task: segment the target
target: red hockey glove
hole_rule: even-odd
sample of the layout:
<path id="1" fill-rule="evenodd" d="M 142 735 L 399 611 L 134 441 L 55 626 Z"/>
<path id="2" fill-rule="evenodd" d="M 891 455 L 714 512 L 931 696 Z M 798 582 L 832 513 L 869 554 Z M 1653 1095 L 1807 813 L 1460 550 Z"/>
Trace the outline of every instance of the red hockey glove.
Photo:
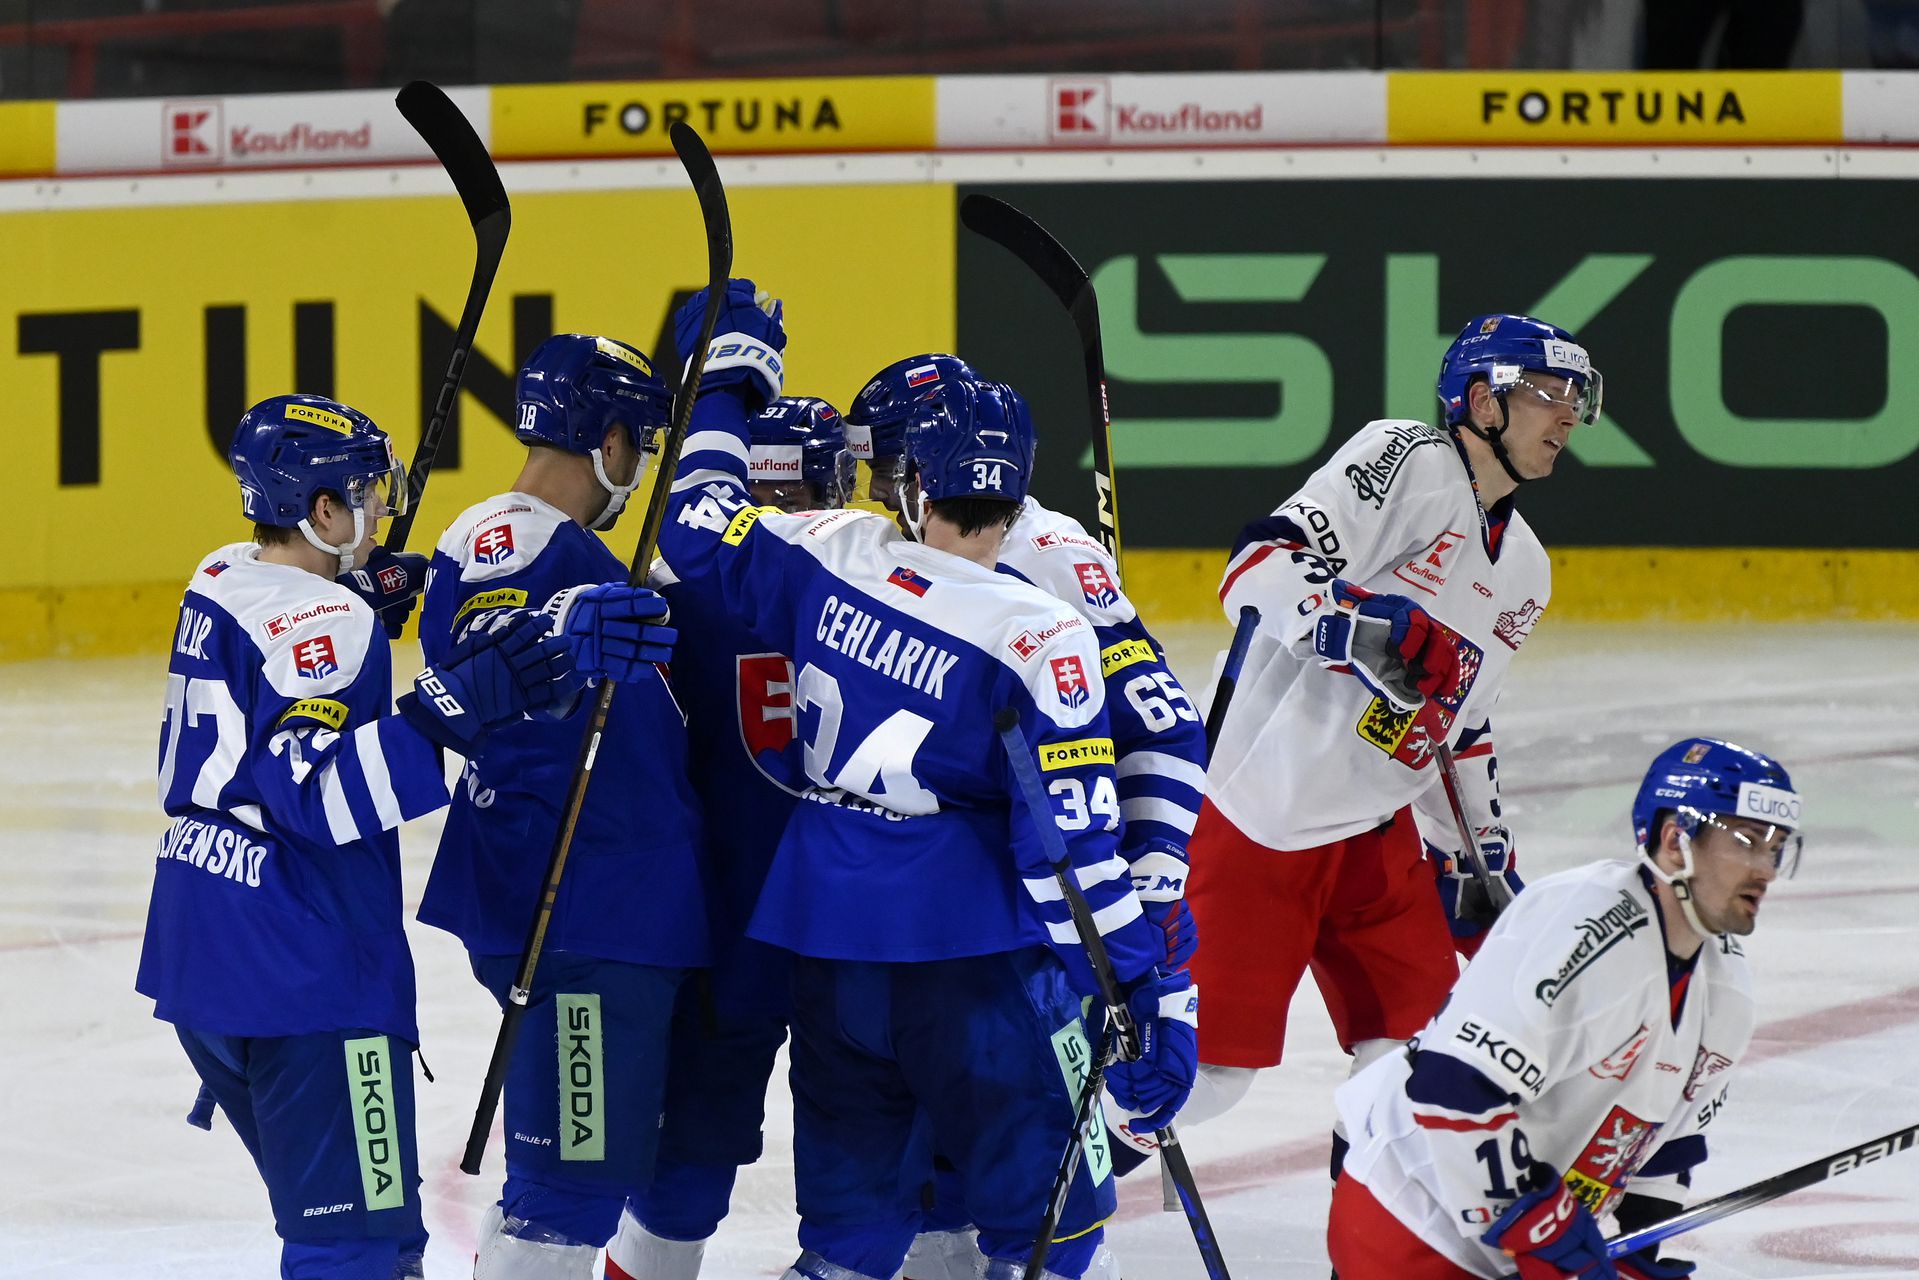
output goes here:
<path id="1" fill-rule="evenodd" d="M 1449 632 L 1408 597 L 1377 593 L 1336 578 L 1329 589 L 1337 607 L 1317 619 L 1312 645 L 1324 666 L 1346 666 L 1367 688 L 1402 712 L 1416 710 L 1428 696 L 1457 689 L 1461 675 L 1457 649 Z"/>
<path id="2" fill-rule="evenodd" d="M 1618 1273 L 1608 1256 L 1605 1241 L 1593 1216 L 1550 1167 L 1535 1163 L 1532 1176 L 1548 1179 L 1542 1189 L 1521 1197 L 1480 1237 L 1483 1241 L 1503 1250 L 1517 1262 L 1519 1280 L 1617 1280 Z"/>

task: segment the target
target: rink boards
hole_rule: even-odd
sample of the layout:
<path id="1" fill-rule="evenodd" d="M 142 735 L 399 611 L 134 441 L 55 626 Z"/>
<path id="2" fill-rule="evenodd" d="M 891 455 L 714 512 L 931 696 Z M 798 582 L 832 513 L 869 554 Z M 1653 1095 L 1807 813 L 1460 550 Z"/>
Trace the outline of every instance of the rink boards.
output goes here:
<path id="1" fill-rule="evenodd" d="M 1158 619 L 1208 618 L 1225 545 L 1369 417 L 1431 415 L 1431 375 L 1453 325 L 1484 310 L 1531 309 L 1577 331 L 1607 375 L 1606 420 L 1576 434 L 1560 475 L 1523 495 L 1523 508 L 1557 558 L 1554 611 L 1569 619 L 1919 617 L 1919 567 L 1909 496 L 1919 478 L 1919 293 L 1909 226 L 1915 158 L 1897 150 L 1448 150 L 1404 148 L 742 157 L 721 161 L 733 202 L 738 267 L 787 299 L 789 389 L 846 403 L 878 365 L 915 350 L 953 349 L 1028 394 L 1043 432 L 1037 493 L 1068 511 L 1091 508 L 1079 350 L 1067 318 L 1003 252 L 957 228 L 957 201 L 982 189 L 1029 208 L 1083 259 L 1100 290 L 1129 585 Z M 27 504 L 0 568 L 0 658 L 151 650 L 163 641 L 185 568 L 243 530 L 220 449 L 245 405 L 288 387 L 333 394 L 373 414 L 409 453 L 448 351 L 473 252 L 463 217 L 435 166 L 0 182 L 0 384 L 8 389 L 14 487 Z M 704 275 L 697 216 L 676 164 L 634 159 L 504 164 L 516 228 L 477 345 L 450 450 L 437 463 L 422 528 L 434 529 L 512 475 L 511 370 L 548 332 L 598 330 L 659 348 L 674 297 Z"/>

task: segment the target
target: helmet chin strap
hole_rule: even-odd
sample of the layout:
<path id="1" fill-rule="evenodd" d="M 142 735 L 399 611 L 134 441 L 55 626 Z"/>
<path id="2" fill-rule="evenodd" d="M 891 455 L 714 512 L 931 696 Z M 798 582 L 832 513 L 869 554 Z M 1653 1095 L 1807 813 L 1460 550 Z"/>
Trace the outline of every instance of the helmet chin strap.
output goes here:
<path id="1" fill-rule="evenodd" d="M 595 478 L 609 496 L 608 504 L 588 526 L 596 531 L 610 528 L 624 509 L 630 496 L 639 486 L 644 470 L 644 466 L 636 466 L 633 482 L 623 486 L 612 482 L 604 466 L 604 450 L 596 448 L 591 453 Z"/>
<path id="2" fill-rule="evenodd" d="M 301 520 L 297 526 L 310 544 L 319 550 L 338 556 L 340 576 L 352 571 L 356 552 L 365 535 L 366 527 L 364 507 L 354 507 L 353 512 L 353 536 L 346 542 L 339 545 L 328 544 L 321 538 L 313 527 L 310 518 Z"/>
<path id="3" fill-rule="evenodd" d="M 1501 421 L 1498 428 L 1490 431 L 1481 428 L 1472 421 L 1470 414 L 1460 420 L 1460 425 L 1489 446 L 1502 469 L 1515 484 L 1526 484 L 1530 478 L 1522 475 L 1515 468 L 1503 442 L 1503 437 L 1509 426 L 1508 407 L 1504 393 L 1494 393 L 1501 412 Z"/>
<path id="4" fill-rule="evenodd" d="M 1719 936 L 1705 928 L 1699 917 L 1692 897 L 1690 881 L 1693 873 L 1692 841 L 1690 835 L 1682 830 L 1678 834 L 1678 841 L 1683 861 L 1679 873 L 1670 873 L 1660 867 L 1651 851 L 1642 849 L 1642 858 L 1654 877 L 1667 886 L 1680 907 L 1682 914 L 1693 931 L 1704 941 L 1711 942 Z"/>
<path id="5" fill-rule="evenodd" d="M 903 489 L 900 494 L 900 513 L 914 541 L 924 543 L 923 525 L 926 513 L 926 498 L 916 482 L 911 485 L 910 493 Z"/>

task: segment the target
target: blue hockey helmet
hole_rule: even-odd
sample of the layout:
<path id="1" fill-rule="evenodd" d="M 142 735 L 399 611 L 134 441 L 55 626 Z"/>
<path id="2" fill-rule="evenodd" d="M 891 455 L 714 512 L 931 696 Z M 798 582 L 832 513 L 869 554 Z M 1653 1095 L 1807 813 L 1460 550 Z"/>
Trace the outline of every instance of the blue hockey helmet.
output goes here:
<path id="1" fill-rule="evenodd" d="M 237 426 L 227 456 L 240 484 L 244 516 L 258 525 L 300 529 L 311 545 L 341 556 L 343 573 L 351 568 L 355 551 L 373 520 L 404 512 L 409 494 L 404 469 L 394 454 L 389 436 L 366 415 L 328 397 L 292 393 L 268 398 L 247 410 Z M 338 546 L 322 541 L 310 522 L 313 501 L 322 491 L 338 496 L 354 514 L 354 537 Z"/>
<path id="2" fill-rule="evenodd" d="M 644 467 L 637 467 L 630 483 L 617 483 L 606 472 L 601 444 L 608 429 L 623 426 L 633 447 L 643 458 L 652 451 L 653 434 L 670 420 L 671 396 L 645 356 L 633 346 L 605 337 L 566 333 L 548 338 L 534 351 L 519 376 L 516 437 L 531 445 L 544 445 L 592 458 L 596 478 L 609 495 L 608 505 L 590 525 L 598 530 L 610 527 L 641 480 Z"/>
<path id="3" fill-rule="evenodd" d="M 979 375 L 961 359 L 949 354 L 927 353 L 896 361 L 876 373 L 856 396 L 845 417 L 847 447 L 856 460 L 867 463 L 899 456 L 908 420 L 916 407 L 939 397 L 957 384 L 980 382 Z"/>
<path id="4" fill-rule="evenodd" d="M 902 450 L 902 477 L 914 481 L 918 500 L 902 504 L 910 529 L 918 536 L 927 503 L 959 498 L 1001 499 L 1017 506 L 1025 500 L 1032 472 L 1035 448 L 1034 428 L 1024 399 L 1007 384 L 987 382 L 956 382 L 942 395 L 918 405 L 908 423 Z"/>
<path id="5" fill-rule="evenodd" d="M 1692 842 L 1703 826 L 1720 828 L 1740 843 L 1772 850 L 1775 870 L 1789 878 L 1796 868 L 1801 848 L 1801 799 L 1784 767 L 1771 757 L 1718 739 L 1695 737 L 1674 744 L 1655 757 L 1635 797 L 1630 814 L 1641 857 L 1652 873 L 1671 888 L 1690 924 L 1701 936 L 1711 936 L 1697 915 L 1690 888 L 1693 866 Z M 1674 873 L 1656 862 L 1665 818 L 1675 818 L 1681 829 L 1681 867 Z M 1728 826 L 1726 819 L 1742 819 L 1765 826 L 1760 839 Z"/>
<path id="6" fill-rule="evenodd" d="M 814 397 L 779 397 L 750 419 L 749 480 L 756 486 L 771 486 L 772 502 L 788 512 L 842 507 L 853 488 L 854 461 L 845 448 L 843 418 L 827 401 Z M 801 486 L 811 487 L 808 495 Z"/>
<path id="7" fill-rule="evenodd" d="M 604 337 L 565 333 L 546 339 L 530 356 L 518 379 L 516 436 L 525 443 L 546 445 L 584 456 L 598 450 L 607 428 L 624 425 L 636 450 L 645 447 L 652 432 L 669 422 L 671 395 L 643 353 L 628 344 Z"/>
<path id="8" fill-rule="evenodd" d="M 1528 480 L 1514 469 L 1502 441 L 1507 419 L 1507 397 L 1516 390 L 1549 402 L 1572 407 L 1579 425 L 1591 425 L 1600 419 L 1604 383 L 1586 351 L 1568 331 L 1531 317 L 1502 313 L 1475 317 L 1463 328 L 1444 354 L 1436 387 L 1444 424 L 1469 430 L 1489 444 L 1502 467 L 1516 483 Z M 1484 429 L 1471 421 L 1469 389 L 1478 380 L 1485 380 L 1500 406 L 1501 422 L 1498 428 Z"/>

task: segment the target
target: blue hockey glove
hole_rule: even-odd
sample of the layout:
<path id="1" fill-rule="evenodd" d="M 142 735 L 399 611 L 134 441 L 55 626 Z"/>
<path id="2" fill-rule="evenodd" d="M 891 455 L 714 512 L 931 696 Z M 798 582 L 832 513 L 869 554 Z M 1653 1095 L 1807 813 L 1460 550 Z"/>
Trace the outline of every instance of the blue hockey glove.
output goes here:
<path id="1" fill-rule="evenodd" d="M 1337 607 L 1319 616 L 1311 640 L 1322 666 L 1345 666 L 1372 692 L 1402 712 L 1415 711 L 1428 696 L 1456 689 L 1460 681 L 1459 654 L 1450 633 L 1408 597 L 1377 593 L 1336 578 L 1329 589 Z"/>
<path id="2" fill-rule="evenodd" d="M 1196 948 L 1197 936 L 1194 920 L 1183 898 L 1188 871 L 1183 850 L 1167 842 L 1155 840 L 1147 842 L 1142 853 L 1130 862 L 1130 877 L 1146 918 L 1160 930 L 1165 942 L 1165 956 L 1162 967 L 1171 970 L 1184 969 Z"/>
<path id="3" fill-rule="evenodd" d="M 580 685 L 566 642 L 548 633 L 549 619 L 525 610 L 503 610 L 473 627 L 454 644 L 444 663 L 426 668 L 414 681 L 414 691 L 398 699 L 398 712 L 436 744 L 469 757 L 489 730 L 572 698 Z"/>
<path id="4" fill-rule="evenodd" d="M 406 621 L 416 607 L 425 586 L 429 561 L 426 555 L 415 553 L 392 553 L 381 547 L 374 547 L 364 566 L 340 577 L 337 581 L 365 601 L 378 615 L 389 638 L 398 639 Z"/>
<path id="5" fill-rule="evenodd" d="M 1540 1189 L 1519 1197 L 1481 1236 L 1482 1241 L 1514 1257 L 1520 1280 L 1616 1280 L 1617 1274 L 1595 1218 L 1550 1167 L 1535 1161 L 1531 1175 L 1544 1181 Z"/>
<path id="6" fill-rule="evenodd" d="M 701 392 L 730 387 L 737 388 L 751 414 L 782 394 L 785 339 L 782 302 L 758 290 L 752 280 L 731 279 L 726 286 L 700 386 Z M 674 315 L 675 345 L 684 366 L 700 332 L 707 294 L 704 288 L 693 295 Z"/>
<path id="7" fill-rule="evenodd" d="M 1684 1280 L 1696 1271 L 1697 1263 L 1675 1259 L 1660 1260 L 1655 1256 L 1656 1246 L 1616 1259 L 1615 1268 L 1620 1280 Z"/>
<path id="8" fill-rule="evenodd" d="M 670 662 L 678 631 L 665 624 L 669 616 L 668 603 L 654 591 L 618 582 L 570 588 L 555 595 L 541 611 L 553 619 L 553 630 L 564 637 L 581 676 L 631 683 L 640 679 L 648 666 Z"/>
<path id="9" fill-rule="evenodd" d="M 1197 1071 L 1198 991 L 1189 973 L 1155 970 L 1137 981 L 1125 998 L 1139 1033 L 1140 1055 L 1136 1060 L 1114 1062 L 1105 1073 L 1115 1103 L 1139 1117 L 1131 1126 L 1137 1130 L 1156 1131 L 1169 1125 L 1191 1092 Z"/>
<path id="10" fill-rule="evenodd" d="M 1433 865 L 1436 885 L 1453 937 L 1460 943 L 1472 942 L 1475 951 L 1478 941 L 1493 923 L 1496 913 L 1469 860 L 1463 853 L 1457 856 L 1448 853 L 1427 841 L 1426 855 Z M 1503 878 L 1515 897 L 1525 886 L 1518 873 L 1510 832 L 1502 825 L 1477 831 L 1478 845 L 1492 876 Z"/>

